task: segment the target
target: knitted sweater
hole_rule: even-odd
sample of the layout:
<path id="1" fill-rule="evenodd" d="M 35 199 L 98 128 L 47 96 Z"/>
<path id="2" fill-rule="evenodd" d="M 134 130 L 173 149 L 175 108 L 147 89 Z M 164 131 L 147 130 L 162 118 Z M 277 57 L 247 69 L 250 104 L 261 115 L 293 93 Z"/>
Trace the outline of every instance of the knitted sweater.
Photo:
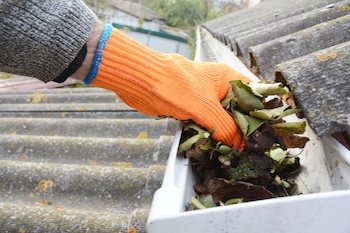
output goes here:
<path id="1" fill-rule="evenodd" d="M 74 59 L 82 48 L 92 31 L 97 20 L 96 15 L 80 0 L 5 0 L 0 2 L 0 71 L 27 76 L 35 77 L 45 82 L 51 81 L 64 71 Z"/>

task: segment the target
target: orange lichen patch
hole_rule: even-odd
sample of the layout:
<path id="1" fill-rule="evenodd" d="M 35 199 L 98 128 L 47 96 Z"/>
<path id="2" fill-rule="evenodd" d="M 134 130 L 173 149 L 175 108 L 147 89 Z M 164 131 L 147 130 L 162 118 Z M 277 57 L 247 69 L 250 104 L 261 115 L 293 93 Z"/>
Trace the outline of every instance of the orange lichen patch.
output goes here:
<path id="1" fill-rule="evenodd" d="M 337 57 L 337 53 L 333 52 L 329 52 L 327 53 L 322 54 L 318 56 L 317 55 L 317 59 L 322 62 L 325 62 L 332 59 L 332 60 L 336 58 Z"/>
<path id="2" fill-rule="evenodd" d="M 128 230 L 128 233 L 137 233 L 137 231 L 135 227 L 131 226 L 130 226 Z"/>
<path id="3" fill-rule="evenodd" d="M 146 132 L 141 132 L 137 137 L 137 139 L 148 139 L 148 133 Z"/>
<path id="4" fill-rule="evenodd" d="M 72 102 L 71 104 L 76 104 L 76 102 Z"/>
<path id="5" fill-rule="evenodd" d="M 9 134 L 13 136 L 15 135 L 17 134 L 16 130 L 15 129 L 14 131 Z"/>
<path id="6" fill-rule="evenodd" d="M 48 201 L 43 199 L 40 199 L 36 201 L 41 205 L 46 206 L 44 205 L 48 205 L 49 202 Z"/>
<path id="7" fill-rule="evenodd" d="M 341 4 L 339 7 L 339 8 L 342 12 L 349 11 L 350 9 L 350 7 L 349 6 L 345 4 Z"/>
<path id="8" fill-rule="evenodd" d="M 85 109 L 83 107 L 79 107 L 78 109 L 77 107 L 77 111 L 83 111 Z"/>
<path id="9" fill-rule="evenodd" d="M 63 117 L 67 116 L 66 115 L 66 112 L 62 112 L 61 115 Z"/>
<path id="10" fill-rule="evenodd" d="M 96 163 L 96 161 L 95 160 L 91 160 L 90 163 L 91 165 L 95 165 Z"/>
<path id="11" fill-rule="evenodd" d="M 27 155 L 26 154 L 22 154 L 21 159 L 26 159 Z"/>
<path id="12" fill-rule="evenodd" d="M 38 186 L 39 192 L 44 192 L 47 188 L 52 187 L 54 183 L 53 182 L 52 180 L 43 180 L 39 182 Z"/>
<path id="13" fill-rule="evenodd" d="M 118 99 L 117 97 L 115 100 L 115 103 L 119 103 L 120 101 L 119 97 Z"/>
<path id="14" fill-rule="evenodd" d="M 65 208 L 65 206 L 57 206 L 55 207 L 59 210 L 64 210 Z"/>
<path id="15" fill-rule="evenodd" d="M 42 100 L 45 101 L 47 101 L 48 100 L 48 96 L 44 96 Z"/>
<path id="16" fill-rule="evenodd" d="M 35 92 L 32 94 L 28 96 L 34 99 L 32 101 L 33 104 L 37 104 L 37 103 L 41 102 L 41 101 L 43 97 L 45 95 L 38 92 Z"/>
<path id="17" fill-rule="evenodd" d="M 26 231 L 24 229 L 20 228 L 19 227 L 18 233 L 26 233 Z"/>
<path id="18" fill-rule="evenodd" d="M 20 199 L 17 201 L 21 203 L 21 202 L 24 200 Z"/>
<path id="19" fill-rule="evenodd" d="M 34 193 L 30 193 L 28 196 L 31 198 L 35 197 L 34 196 Z"/>

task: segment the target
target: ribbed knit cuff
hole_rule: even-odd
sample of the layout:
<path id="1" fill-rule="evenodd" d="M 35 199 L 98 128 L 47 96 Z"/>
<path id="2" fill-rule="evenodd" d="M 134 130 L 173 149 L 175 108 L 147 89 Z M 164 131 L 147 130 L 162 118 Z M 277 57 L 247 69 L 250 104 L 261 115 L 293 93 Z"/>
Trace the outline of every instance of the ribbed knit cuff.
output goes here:
<path id="1" fill-rule="evenodd" d="M 113 26 L 109 24 L 105 24 L 105 29 L 98 44 L 96 54 L 95 54 L 91 70 L 90 71 L 87 78 L 83 81 L 86 85 L 90 85 L 96 76 L 97 74 L 98 69 L 102 61 L 102 58 L 105 47 L 108 40 L 113 29 Z"/>

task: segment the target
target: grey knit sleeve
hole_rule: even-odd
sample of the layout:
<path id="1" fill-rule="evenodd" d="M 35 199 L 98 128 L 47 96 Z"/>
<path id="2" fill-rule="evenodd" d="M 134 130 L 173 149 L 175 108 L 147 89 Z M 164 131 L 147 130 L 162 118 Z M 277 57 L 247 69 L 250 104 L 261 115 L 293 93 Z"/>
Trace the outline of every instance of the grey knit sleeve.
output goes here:
<path id="1" fill-rule="evenodd" d="M 96 15 L 80 0 L 0 0 L 0 71 L 9 73 L 35 77 L 45 82 L 53 80 L 67 68 L 82 48 L 93 29 L 97 20 Z"/>

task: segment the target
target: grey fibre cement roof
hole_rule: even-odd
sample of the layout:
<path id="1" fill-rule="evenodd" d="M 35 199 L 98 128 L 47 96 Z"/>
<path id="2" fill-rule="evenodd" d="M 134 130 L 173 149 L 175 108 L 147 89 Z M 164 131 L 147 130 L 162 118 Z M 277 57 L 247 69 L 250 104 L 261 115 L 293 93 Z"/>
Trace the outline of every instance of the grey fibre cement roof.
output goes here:
<path id="1" fill-rule="evenodd" d="M 128 232 L 129 227 L 135 227 L 138 232 L 144 232 L 150 206 L 154 192 L 161 186 L 167 160 L 178 122 L 164 119 L 158 120 L 139 113 L 123 104 L 114 93 L 95 88 L 72 88 L 43 90 L 0 92 L 0 232 Z"/>
<path id="2" fill-rule="evenodd" d="M 296 101 L 302 109 L 311 127 L 319 137 L 338 132 L 350 130 L 350 84 L 349 80 L 350 70 L 350 16 L 350 1 L 308 0 L 266 0 L 255 6 L 241 10 L 205 23 L 201 26 L 211 33 L 214 37 L 229 47 L 234 54 L 238 56 L 247 67 L 262 80 L 273 81 L 281 81 L 289 86 Z"/>

